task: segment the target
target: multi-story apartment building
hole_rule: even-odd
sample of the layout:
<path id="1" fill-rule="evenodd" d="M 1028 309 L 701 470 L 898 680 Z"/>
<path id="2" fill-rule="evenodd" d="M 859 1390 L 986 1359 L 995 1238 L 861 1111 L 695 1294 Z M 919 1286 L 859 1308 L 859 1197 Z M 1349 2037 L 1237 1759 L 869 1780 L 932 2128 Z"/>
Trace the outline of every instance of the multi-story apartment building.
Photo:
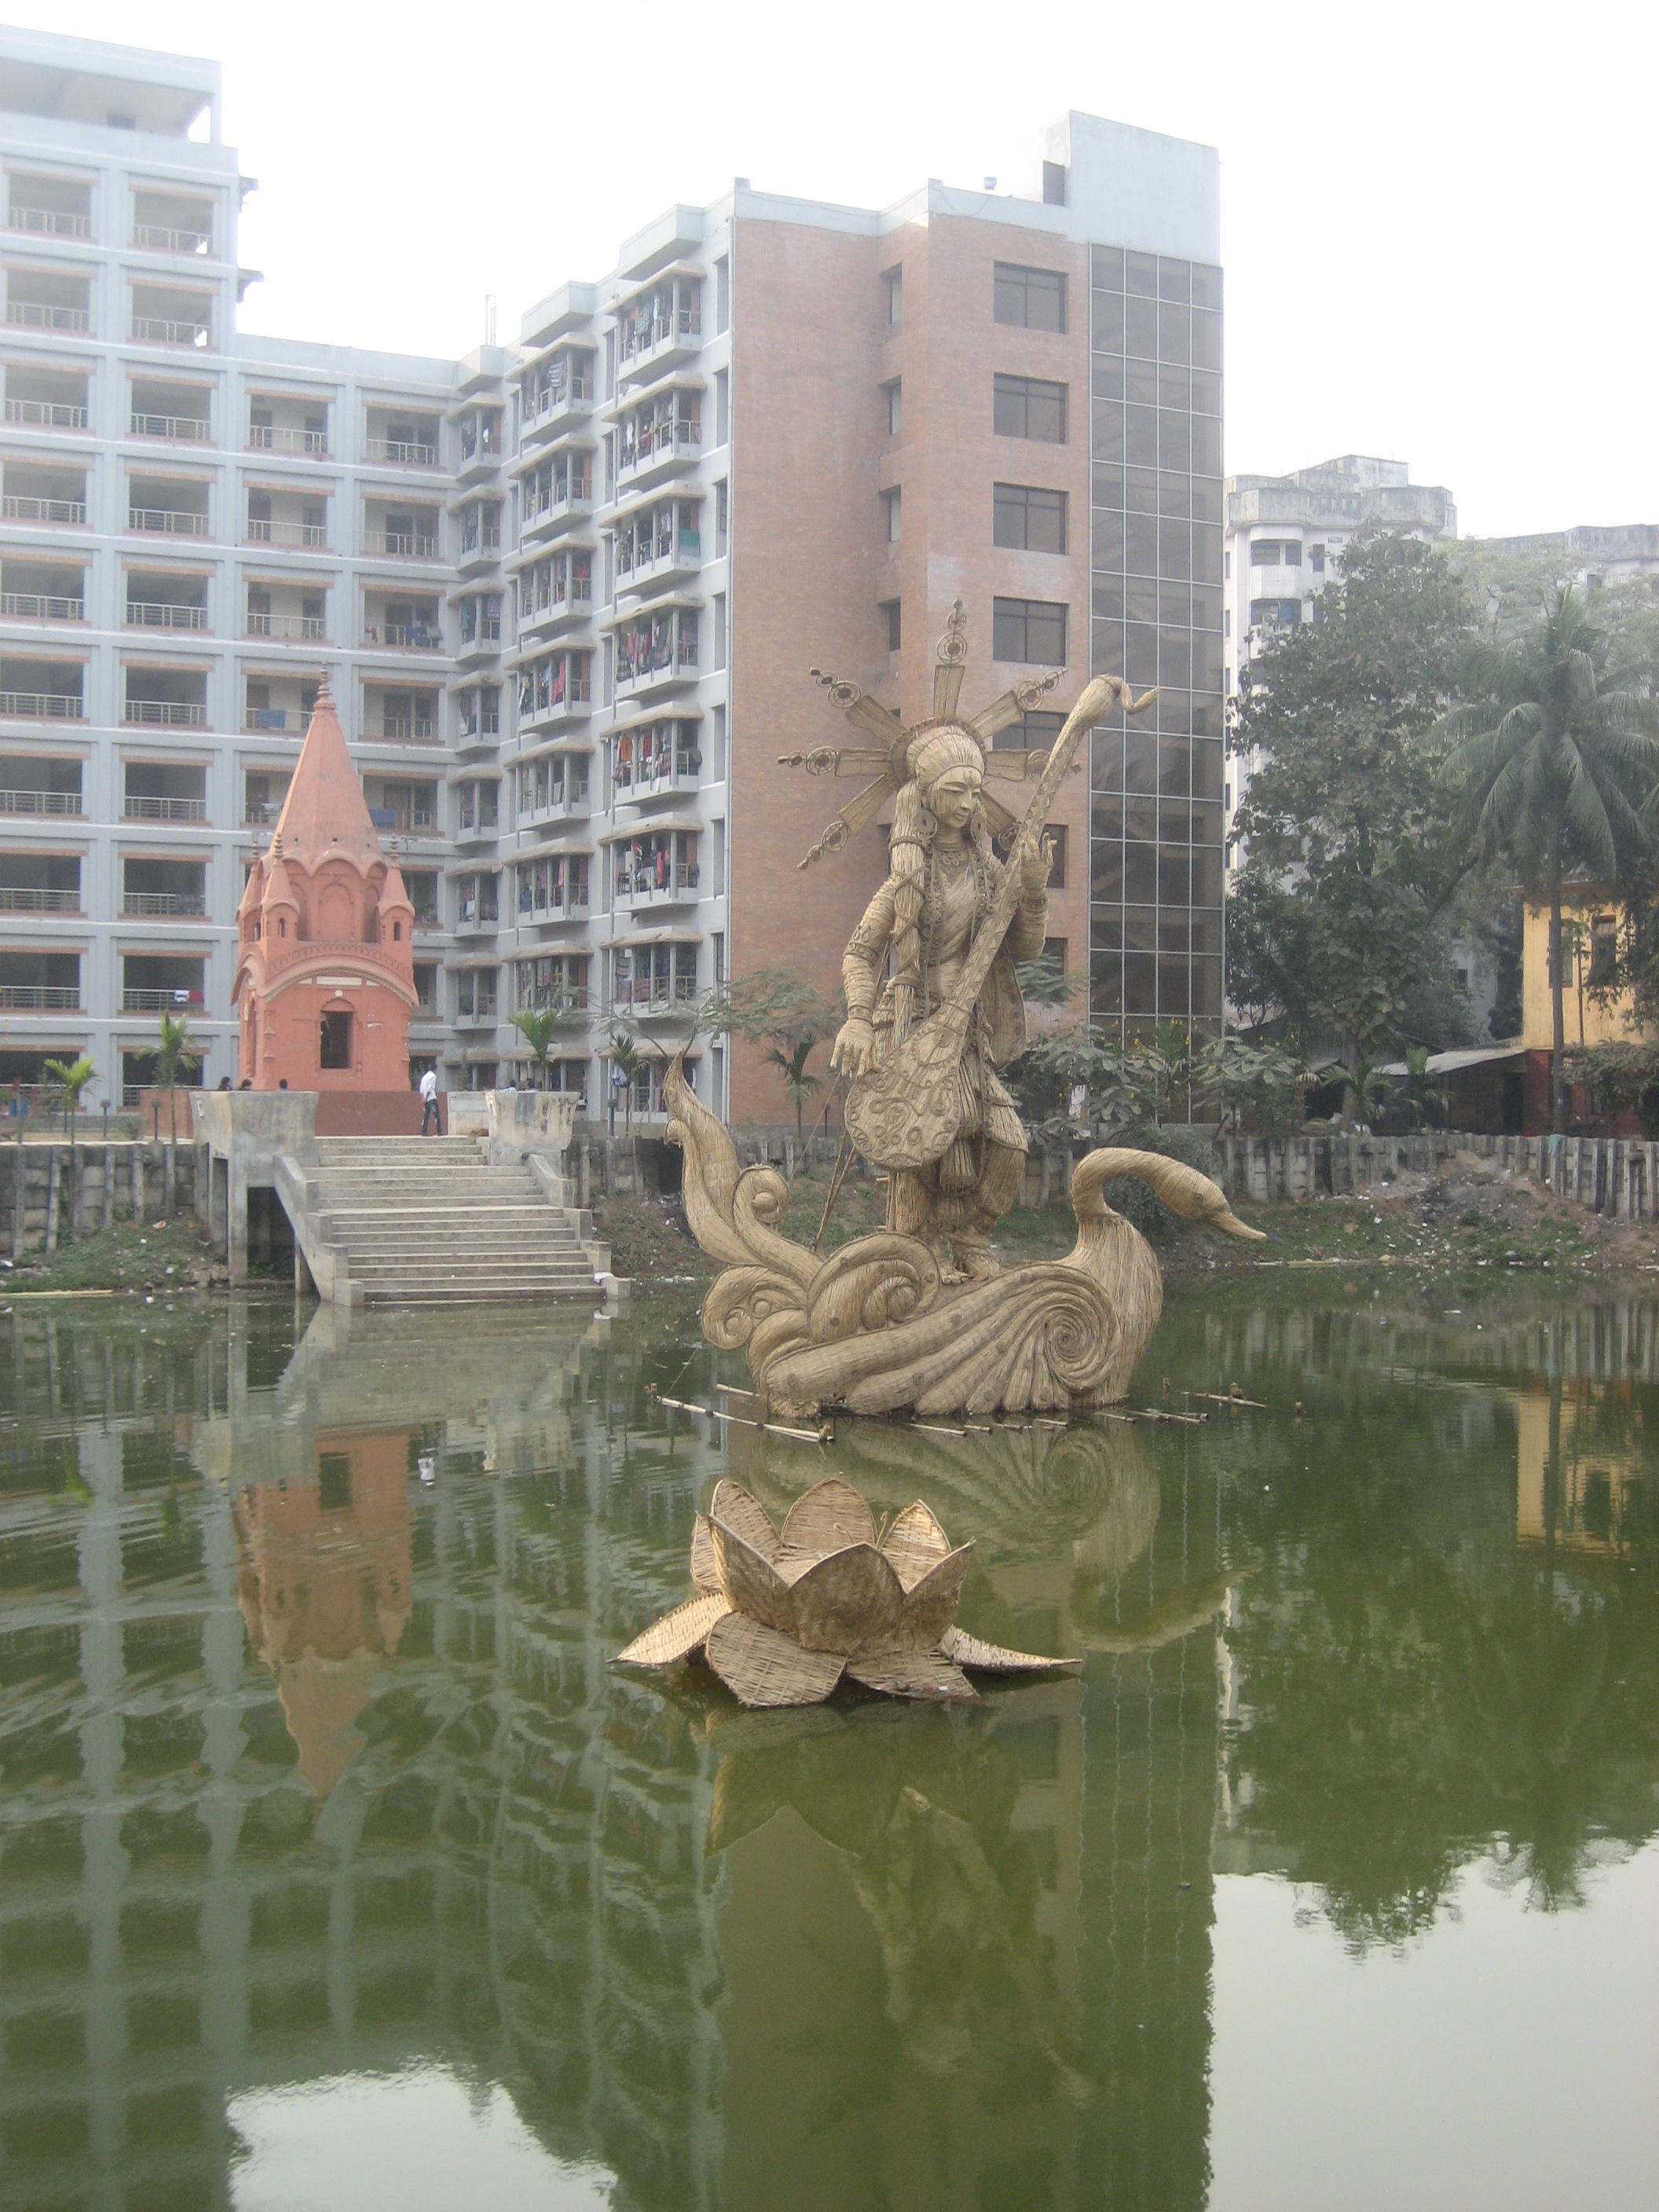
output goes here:
<path id="1" fill-rule="evenodd" d="M 810 671 L 830 667 L 914 721 L 927 713 L 933 645 L 957 598 L 969 616 L 969 710 L 1028 676 L 1058 672 L 1051 696 L 1001 741 L 1042 744 L 1094 669 L 1161 687 L 1152 718 L 1103 729 L 1055 811 L 1050 934 L 1105 1023 L 1219 1019 L 1222 818 L 1222 395 L 1218 161 L 1212 150 L 1073 114 L 1048 132 L 1030 198 L 928 186 L 880 213 L 733 190 L 708 208 L 676 207 L 629 241 L 606 277 L 562 287 L 525 314 L 518 343 L 443 362 L 246 337 L 236 332 L 238 160 L 219 140 L 217 67 L 28 34 L 0 34 L 0 149 L 7 170 L 4 514 L 0 519 L 0 982 L 9 1015 L 0 1075 L 33 1074 L 44 1054 L 85 1048 L 130 1087 L 143 1077 L 159 1010 L 184 1005 L 209 1046 L 204 1079 L 237 1076 L 230 986 L 234 907 L 256 839 L 274 822 L 322 671 L 417 907 L 416 1059 L 441 1061 L 450 1086 L 489 1084 L 532 1065 L 513 1012 L 555 1008 L 554 1081 L 605 1100 L 610 1037 L 620 1029 L 651 1045 L 636 1105 L 656 1109 L 666 1053 L 685 1042 L 700 1094 L 733 1119 L 781 1119 L 776 1078 L 695 1030 L 696 1009 L 732 978 L 780 966 L 835 984 L 841 948 L 885 867 L 882 824 L 800 872 L 834 801 L 778 760 L 841 732 Z"/>
<path id="2" fill-rule="evenodd" d="M 1457 536 L 1456 508 L 1449 489 L 1411 485 L 1407 463 L 1351 453 L 1280 477 L 1239 476 L 1226 483 L 1224 652 L 1227 696 L 1237 695 L 1240 674 L 1273 629 L 1318 620 L 1318 600 L 1352 537 L 1368 526 L 1403 532 L 1427 544 L 1448 543 Z M 1243 855 L 1232 836 L 1233 818 L 1243 802 L 1255 763 L 1249 755 L 1229 758 L 1225 798 L 1229 868 L 1238 866 Z"/>

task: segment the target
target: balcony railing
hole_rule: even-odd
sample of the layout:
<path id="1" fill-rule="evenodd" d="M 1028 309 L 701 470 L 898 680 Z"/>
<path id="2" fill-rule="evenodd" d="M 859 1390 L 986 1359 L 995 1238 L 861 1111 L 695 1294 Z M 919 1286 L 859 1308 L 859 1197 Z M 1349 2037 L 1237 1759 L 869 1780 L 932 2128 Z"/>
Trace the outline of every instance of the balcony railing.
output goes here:
<path id="1" fill-rule="evenodd" d="M 558 896 L 544 899 L 526 898 L 521 895 L 518 910 L 518 921 L 521 926 L 555 922 L 586 916 L 589 910 L 588 888 L 583 884 L 562 892 Z"/>
<path id="2" fill-rule="evenodd" d="M 570 1023 L 584 1018 L 590 1010 L 590 993 L 585 987 L 579 987 L 567 990 L 555 990 L 550 988 L 534 989 L 525 998 L 523 1010 L 552 1013 L 558 1023 Z"/>
<path id="3" fill-rule="evenodd" d="M 488 527 L 471 531 L 464 535 L 459 550 L 461 557 L 467 557 L 478 553 L 499 551 L 501 543 L 501 536 L 499 527 Z"/>
<path id="4" fill-rule="evenodd" d="M 83 599 L 49 594 L 8 592 L 0 595 L 0 614 L 21 619 L 77 622 L 85 621 L 85 602 Z"/>
<path id="5" fill-rule="evenodd" d="M 617 871 L 616 893 L 618 905 L 638 906 L 684 896 L 697 890 L 700 875 L 699 863 L 676 862 L 665 867 L 659 877 L 653 865 L 643 864 Z"/>
<path id="6" fill-rule="evenodd" d="M 204 538 L 209 533 L 209 516 L 199 511 L 149 507 L 133 505 L 129 507 L 128 528 L 131 532 Z"/>
<path id="7" fill-rule="evenodd" d="M 250 449 L 305 454 L 318 457 L 327 457 L 330 450 L 328 431 L 272 425 L 251 425 L 246 443 Z"/>
<path id="8" fill-rule="evenodd" d="M 435 811 L 429 809 L 396 809 L 370 806 L 369 814 L 377 830 L 401 836 L 423 836 L 435 834 L 436 825 Z"/>
<path id="9" fill-rule="evenodd" d="M 81 793 L 33 789 L 9 790 L 0 788 L 0 814 L 80 817 L 82 812 L 82 799 Z"/>
<path id="10" fill-rule="evenodd" d="M 436 741 L 436 723 L 433 717 L 383 716 L 379 735 L 385 742 L 432 743 Z"/>
<path id="11" fill-rule="evenodd" d="M 131 335 L 135 342 L 149 343 L 203 349 L 210 346 L 210 329 L 207 324 L 192 320 L 178 320 L 169 318 L 134 315 Z"/>
<path id="12" fill-rule="evenodd" d="M 545 699 L 520 699 L 520 715 L 521 722 L 527 723 L 561 714 L 574 708 L 585 707 L 591 702 L 591 677 L 572 675 Z"/>
<path id="13" fill-rule="evenodd" d="M 400 557 L 434 559 L 437 555 L 437 540 L 434 534 L 365 530 L 363 536 L 364 552 Z"/>
<path id="14" fill-rule="evenodd" d="M 434 446 L 422 443 L 370 437 L 365 440 L 365 457 L 370 459 L 434 469 L 437 465 L 437 450 Z"/>
<path id="15" fill-rule="evenodd" d="M 665 1015 L 696 1006 L 699 995 L 695 978 L 679 977 L 665 982 L 619 980 L 615 986 L 613 1005 L 617 1011 L 627 1009 L 635 1015 Z"/>
<path id="16" fill-rule="evenodd" d="M 137 248 L 178 254 L 204 256 L 210 254 L 212 248 L 211 234 L 193 228 L 179 228 L 135 222 L 132 242 Z"/>
<path id="17" fill-rule="evenodd" d="M 80 1011 L 79 985 L 58 986 L 0 983 L 0 1011 L 34 1012 L 42 1011 Z"/>
<path id="18" fill-rule="evenodd" d="M 9 209 L 7 224 L 9 230 L 35 235 L 62 237 L 86 240 L 91 238 L 90 216 L 70 211 L 13 203 Z"/>
<path id="19" fill-rule="evenodd" d="M 458 916 L 458 928 L 494 929 L 499 926 L 499 910 L 493 907 L 482 907 L 463 900 Z"/>
<path id="20" fill-rule="evenodd" d="M 663 420 L 641 426 L 633 438 L 625 437 L 617 461 L 619 479 L 684 452 L 690 453 L 701 450 L 702 433 L 700 422 Z"/>
<path id="21" fill-rule="evenodd" d="M 309 725 L 312 712 L 307 709 L 249 706 L 246 710 L 244 727 L 250 732 L 272 732 L 303 733 Z"/>
<path id="22" fill-rule="evenodd" d="M 86 430 L 89 422 L 89 410 L 84 405 L 72 403 L 32 400 L 9 397 L 4 401 L 4 420 L 10 424 L 35 428 Z"/>
<path id="23" fill-rule="evenodd" d="M 23 495 L 8 494 L 0 496 L 0 513 L 5 520 L 55 525 L 85 526 L 88 515 L 84 501 Z"/>
<path id="24" fill-rule="evenodd" d="M 84 703 L 80 696 L 27 691 L 0 691 L 0 716 L 15 718 L 75 720 L 85 720 Z"/>
<path id="25" fill-rule="evenodd" d="M 647 648 L 625 660 L 619 651 L 615 679 L 618 694 L 684 678 L 695 678 L 698 672 L 698 652 L 696 640 L 689 636 L 682 638 L 675 648 Z"/>
<path id="26" fill-rule="evenodd" d="M 124 818 L 130 820 L 204 822 L 208 819 L 207 802 L 202 799 L 128 794 L 125 799 Z"/>
<path id="27" fill-rule="evenodd" d="M 486 647 L 499 644 L 501 637 L 501 623 L 499 616 L 469 619 L 464 616 L 459 631 L 459 647 L 464 651 L 480 646 Z"/>
<path id="28" fill-rule="evenodd" d="M 206 727 L 209 711 L 204 704 L 189 702 L 140 698 L 128 698 L 124 704 L 124 718 L 126 724 L 194 727 Z"/>
<path id="29" fill-rule="evenodd" d="M 90 330 L 88 309 L 17 299 L 7 300 L 7 320 L 9 325 L 52 332 L 86 333 Z"/>
<path id="30" fill-rule="evenodd" d="M 326 542 L 326 526 L 318 524 L 299 523 L 249 516 L 246 526 L 247 542 L 317 549 L 325 548 Z"/>
<path id="31" fill-rule="evenodd" d="M 201 1009 L 204 1005 L 204 993 L 200 989 L 124 987 L 122 996 L 122 1011 L 131 1012 L 157 1012 L 185 1008 Z"/>
<path id="32" fill-rule="evenodd" d="M 486 1002 L 475 1006 L 458 1006 L 456 1018 L 458 1024 L 472 1024 L 481 1023 L 495 1024 L 498 1019 L 496 1003 Z"/>
<path id="33" fill-rule="evenodd" d="M 247 636 L 290 640 L 323 641 L 326 634 L 325 617 L 319 616 L 284 616 L 250 610 L 246 617 Z"/>
<path id="34" fill-rule="evenodd" d="M 204 607 L 172 603 L 128 600 L 125 617 L 129 626 L 171 629 L 200 630 L 208 627 L 208 613 Z"/>
<path id="35" fill-rule="evenodd" d="M 82 911 L 80 890 L 60 890 L 27 886 L 0 885 L 0 912 L 77 914 Z"/>
<path id="36" fill-rule="evenodd" d="M 497 836 L 501 826 L 498 814 L 485 816 L 477 813 L 472 807 L 463 805 L 459 815 L 457 834 L 467 836 L 483 835 Z"/>
<path id="37" fill-rule="evenodd" d="M 181 442 L 205 443 L 211 440 L 211 425 L 208 420 L 133 410 L 130 417 L 130 435 Z"/>
<path id="38" fill-rule="evenodd" d="M 123 915 L 133 918 L 174 917 L 179 918 L 200 918 L 205 915 L 205 897 L 203 892 L 149 892 L 125 890 L 123 896 Z"/>
<path id="39" fill-rule="evenodd" d="M 444 649 L 442 636 L 435 623 L 397 623 L 366 624 L 362 642 L 367 646 L 385 646 L 404 649 L 441 653 Z"/>

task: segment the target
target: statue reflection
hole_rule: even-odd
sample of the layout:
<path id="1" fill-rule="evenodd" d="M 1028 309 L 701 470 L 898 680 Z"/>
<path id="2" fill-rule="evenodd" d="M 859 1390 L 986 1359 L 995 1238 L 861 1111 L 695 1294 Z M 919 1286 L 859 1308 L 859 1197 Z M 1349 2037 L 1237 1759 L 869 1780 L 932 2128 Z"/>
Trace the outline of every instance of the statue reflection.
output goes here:
<path id="1" fill-rule="evenodd" d="M 312 1449 L 315 1471 L 240 1490 L 235 1504 L 241 1559 L 237 1596 L 252 1645 L 272 1672 L 303 1781 L 319 1801 L 327 1797 L 365 1741 L 355 1724 L 368 1702 L 377 1669 L 396 1650 L 409 1618 L 412 1554 L 408 1480 L 411 1429 L 363 1433 L 319 1431 Z"/>

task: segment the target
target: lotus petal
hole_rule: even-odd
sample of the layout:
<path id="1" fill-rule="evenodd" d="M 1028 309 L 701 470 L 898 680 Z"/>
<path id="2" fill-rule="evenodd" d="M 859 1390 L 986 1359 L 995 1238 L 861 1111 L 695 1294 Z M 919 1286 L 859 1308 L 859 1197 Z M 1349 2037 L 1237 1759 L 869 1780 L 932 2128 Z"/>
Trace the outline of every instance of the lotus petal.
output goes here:
<path id="1" fill-rule="evenodd" d="M 938 1644 L 953 1625 L 975 1547 L 970 1542 L 945 1555 L 906 1592 L 897 1640 L 907 1647 L 929 1649 Z"/>
<path id="2" fill-rule="evenodd" d="M 718 1561 L 714 1552 L 709 1523 L 703 1515 L 696 1516 L 690 1554 L 690 1572 L 695 1586 L 705 1595 L 720 1594 Z"/>
<path id="3" fill-rule="evenodd" d="M 769 1560 L 775 1560 L 780 1546 L 777 1532 L 764 1508 L 748 1491 L 730 1478 L 723 1478 L 716 1484 L 709 1510 L 709 1517 L 724 1522 Z"/>
<path id="4" fill-rule="evenodd" d="M 843 1661 L 830 1654 L 804 1650 L 793 1639 L 737 1612 L 722 1615 L 708 1634 L 708 1663 L 743 1705 L 752 1708 L 818 1704 L 828 1698 L 842 1677 Z"/>
<path id="5" fill-rule="evenodd" d="M 880 1547 L 894 1565 L 904 1589 L 908 1591 L 927 1571 L 947 1555 L 951 1548 L 944 1530 L 928 1507 L 919 1499 L 905 1509 L 896 1518 L 883 1539 Z"/>
<path id="6" fill-rule="evenodd" d="M 802 1556 L 803 1565 L 847 1547 L 876 1544 L 877 1532 L 874 1518 L 867 1504 L 850 1485 L 839 1477 L 830 1477 L 811 1487 L 793 1502 L 784 1522 L 781 1534 L 781 1552 Z"/>
<path id="7" fill-rule="evenodd" d="M 944 1633 L 939 1642 L 942 1651 L 960 1666 L 976 1670 L 992 1672 L 1055 1672 L 1080 1668 L 1082 1660 L 1033 1655 L 983 1641 L 952 1626 Z"/>
<path id="8" fill-rule="evenodd" d="M 714 1624 L 729 1611 L 726 1600 L 717 1592 L 689 1600 L 658 1620 L 617 1656 L 617 1663 L 650 1667 L 663 1667 L 678 1664 L 701 1650 Z"/>
<path id="9" fill-rule="evenodd" d="M 890 1695 L 941 1702 L 976 1702 L 979 1695 L 957 1664 L 939 1650 L 892 1649 L 862 1655 L 847 1662 L 847 1674 L 867 1688 Z"/>
<path id="10" fill-rule="evenodd" d="M 711 1519 L 711 1534 L 721 1589 L 732 1607 L 783 1634 L 793 1634 L 795 1626 L 789 1587 L 770 1560 L 717 1516 Z"/>
<path id="11" fill-rule="evenodd" d="M 862 1648 L 883 1648 L 896 1642 L 903 1605 L 903 1590 L 890 1561 L 872 1544 L 859 1544 L 831 1553 L 805 1570 L 791 1588 L 795 1632 L 805 1648 L 847 1655 Z"/>

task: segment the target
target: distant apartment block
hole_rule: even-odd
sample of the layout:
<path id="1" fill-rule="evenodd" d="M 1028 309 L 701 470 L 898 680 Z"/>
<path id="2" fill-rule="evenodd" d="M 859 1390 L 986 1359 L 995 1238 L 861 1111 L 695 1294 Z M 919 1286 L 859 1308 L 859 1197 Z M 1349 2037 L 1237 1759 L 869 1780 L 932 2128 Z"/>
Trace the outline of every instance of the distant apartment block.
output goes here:
<path id="1" fill-rule="evenodd" d="M 1103 727 L 1056 810 L 1050 936 L 1104 1024 L 1220 1019 L 1224 541 L 1218 172 L 1213 150 L 1074 114 L 1048 131 L 1027 198 L 930 185 L 880 213 L 733 189 L 707 208 L 675 207 L 631 240 L 598 282 L 563 283 L 526 313 L 515 343 L 439 362 L 241 337 L 238 157 L 220 142 L 217 66 L 12 31 L 0 34 L 0 146 L 6 181 L 4 406 L 0 447 L 0 1076 L 83 1048 L 130 1091 L 145 1078 L 158 1010 L 183 1006 L 209 1047 L 204 1079 L 238 1079 L 231 987 L 234 912 L 248 866 L 274 823 L 324 671 L 383 837 L 391 835 L 417 914 L 412 1058 L 457 1088 L 532 1076 L 514 1011 L 555 1011 L 552 1079 L 604 1110 L 614 1030 L 648 1042 L 635 1115 L 659 1114 L 662 1056 L 684 1043 L 699 1095 L 733 1120 L 784 1118 L 776 1077 L 692 1028 L 696 1006 L 735 977 L 782 965 L 837 981 L 840 949 L 885 866 L 882 824 L 804 873 L 799 869 L 834 802 L 778 759 L 841 734 L 815 665 L 920 720 L 951 601 L 968 607 L 969 709 L 1022 678 L 1057 669 L 1060 684 L 1006 742 L 1042 743 L 1096 669 L 1160 688 L 1151 723 Z"/>
<path id="2" fill-rule="evenodd" d="M 1457 537 L 1456 507 L 1447 488 L 1413 486 L 1404 462 L 1351 453 L 1283 477 L 1238 476 L 1226 481 L 1224 654 L 1228 699 L 1238 693 L 1240 674 L 1274 630 L 1319 620 L 1319 600 L 1328 579 L 1340 573 L 1342 551 L 1353 536 L 1370 526 L 1405 532 L 1429 544 L 1447 542 Z M 1242 858 L 1233 841 L 1232 825 L 1255 763 L 1249 757 L 1229 756 L 1225 801 L 1230 869 Z"/>

